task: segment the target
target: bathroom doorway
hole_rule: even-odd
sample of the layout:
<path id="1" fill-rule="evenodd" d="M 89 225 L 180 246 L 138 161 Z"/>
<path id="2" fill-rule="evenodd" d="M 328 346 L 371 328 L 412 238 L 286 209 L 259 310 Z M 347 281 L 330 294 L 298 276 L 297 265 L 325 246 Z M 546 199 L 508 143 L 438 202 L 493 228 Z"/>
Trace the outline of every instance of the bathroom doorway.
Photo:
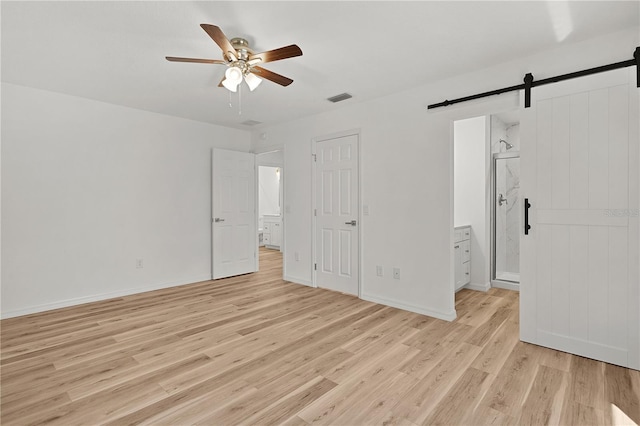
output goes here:
<path id="1" fill-rule="evenodd" d="M 492 157 L 491 166 L 492 170 L 491 195 L 491 272 L 492 286 L 515 290 L 519 290 L 520 274 L 520 235 L 522 212 L 522 202 L 519 192 L 520 188 L 519 121 L 516 113 L 505 113 L 491 116 L 491 145 Z"/>
<path id="2" fill-rule="evenodd" d="M 263 266 L 271 269 L 277 266 L 281 269 L 284 249 L 284 217 L 283 213 L 284 199 L 284 160 L 283 151 L 279 150 L 257 155 L 257 206 L 258 251 L 261 259 L 266 258 L 270 259 L 267 266 L 259 262 L 259 270 L 263 271 Z M 274 260 L 279 260 L 279 265 L 275 265 Z"/>

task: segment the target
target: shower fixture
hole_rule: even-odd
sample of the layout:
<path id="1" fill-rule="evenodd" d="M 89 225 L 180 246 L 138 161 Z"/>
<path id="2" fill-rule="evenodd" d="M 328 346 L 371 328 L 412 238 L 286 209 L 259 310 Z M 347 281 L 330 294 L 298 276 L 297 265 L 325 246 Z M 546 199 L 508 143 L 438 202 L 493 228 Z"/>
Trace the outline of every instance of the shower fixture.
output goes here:
<path id="1" fill-rule="evenodd" d="M 500 138 L 499 143 L 505 143 L 507 151 L 508 150 L 510 149 L 513 148 L 513 145 L 502 139 L 501 140 Z"/>

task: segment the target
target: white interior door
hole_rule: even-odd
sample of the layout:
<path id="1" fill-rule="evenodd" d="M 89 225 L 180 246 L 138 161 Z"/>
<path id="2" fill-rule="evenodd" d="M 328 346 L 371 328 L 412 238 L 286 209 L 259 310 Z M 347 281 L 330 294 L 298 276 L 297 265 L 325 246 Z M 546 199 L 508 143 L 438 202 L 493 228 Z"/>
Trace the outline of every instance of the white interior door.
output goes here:
<path id="1" fill-rule="evenodd" d="M 359 283 L 359 230 L 358 214 L 359 210 L 358 197 L 359 192 L 358 155 L 358 135 L 349 136 L 315 142 L 316 164 L 315 178 L 316 198 L 316 276 L 316 284 L 320 287 L 355 295 L 358 295 Z"/>
<path id="2" fill-rule="evenodd" d="M 217 149 L 212 151 L 212 214 L 212 273 L 213 279 L 221 278 L 253 272 L 257 271 L 257 260 L 256 256 L 257 244 L 255 201 L 255 154 Z"/>
<path id="3" fill-rule="evenodd" d="M 627 68 L 532 89 L 532 106 L 522 110 L 521 139 L 522 197 L 529 199 L 529 236 L 521 232 L 521 339 L 528 342 L 635 369 L 640 369 L 640 334 L 639 249 L 638 209 L 639 205 L 638 90 L 632 73 Z"/>

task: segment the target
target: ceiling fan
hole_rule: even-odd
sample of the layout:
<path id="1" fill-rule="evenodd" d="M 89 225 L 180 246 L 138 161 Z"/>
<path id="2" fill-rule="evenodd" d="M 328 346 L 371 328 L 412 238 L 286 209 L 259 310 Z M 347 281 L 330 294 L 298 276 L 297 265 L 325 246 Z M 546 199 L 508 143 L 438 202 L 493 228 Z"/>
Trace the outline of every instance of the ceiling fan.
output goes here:
<path id="1" fill-rule="evenodd" d="M 225 65 L 228 67 L 223 78 L 218 86 L 222 86 L 235 93 L 243 78 L 252 92 L 261 82 L 261 77 L 284 86 L 291 84 L 293 80 L 257 65 L 303 55 L 301 49 L 295 44 L 260 53 L 254 53 L 250 47 L 248 41 L 242 38 L 236 38 L 228 39 L 218 26 L 207 24 L 200 24 L 205 31 L 222 50 L 224 60 L 174 57 L 166 57 L 167 61 L 178 62 L 187 62 Z"/>

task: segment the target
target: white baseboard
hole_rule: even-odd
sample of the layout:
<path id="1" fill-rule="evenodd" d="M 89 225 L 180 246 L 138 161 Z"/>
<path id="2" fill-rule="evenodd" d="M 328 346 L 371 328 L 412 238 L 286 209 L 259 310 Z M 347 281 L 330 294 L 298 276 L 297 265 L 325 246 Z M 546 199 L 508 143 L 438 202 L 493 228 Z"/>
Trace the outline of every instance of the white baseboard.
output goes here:
<path id="1" fill-rule="evenodd" d="M 494 280 L 493 282 L 492 280 L 492 287 L 500 288 L 510 290 L 518 291 L 521 289 L 520 288 L 519 284 L 503 281 L 498 280 Z"/>
<path id="2" fill-rule="evenodd" d="M 157 290 L 199 282 L 212 280 L 210 275 L 194 277 L 176 282 L 168 282 L 142 287 L 133 288 L 70 299 L 62 300 L 54 302 L 31 306 L 23 308 L 0 313 L 0 319 L 10 318 L 37 313 L 89 303 L 107 300 L 109 299 Z"/>
<path id="3" fill-rule="evenodd" d="M 491 288 L 491 284 L 487 282 L 488 283 L 483 284 L 469 283 L 462 287 L 468 289 L 478 291 L 486 292 Z"/>
<path id="4" fill-rule="evenodd" d="M 366 294 L 362 294 L 360 298 L 364 300 L 388 306 L 412 312 L 448 321 L 453 321 L 457 317 L 455 309 L 448 313 L 432 310 L 398 301 L 374 295 Z"/>
<path id="5" fill-rule="evenodd" d="M 282 278 L 286 281 L 311 287 L 315 287 L 312 281 L 306 280 L 286 275 Z"/>

